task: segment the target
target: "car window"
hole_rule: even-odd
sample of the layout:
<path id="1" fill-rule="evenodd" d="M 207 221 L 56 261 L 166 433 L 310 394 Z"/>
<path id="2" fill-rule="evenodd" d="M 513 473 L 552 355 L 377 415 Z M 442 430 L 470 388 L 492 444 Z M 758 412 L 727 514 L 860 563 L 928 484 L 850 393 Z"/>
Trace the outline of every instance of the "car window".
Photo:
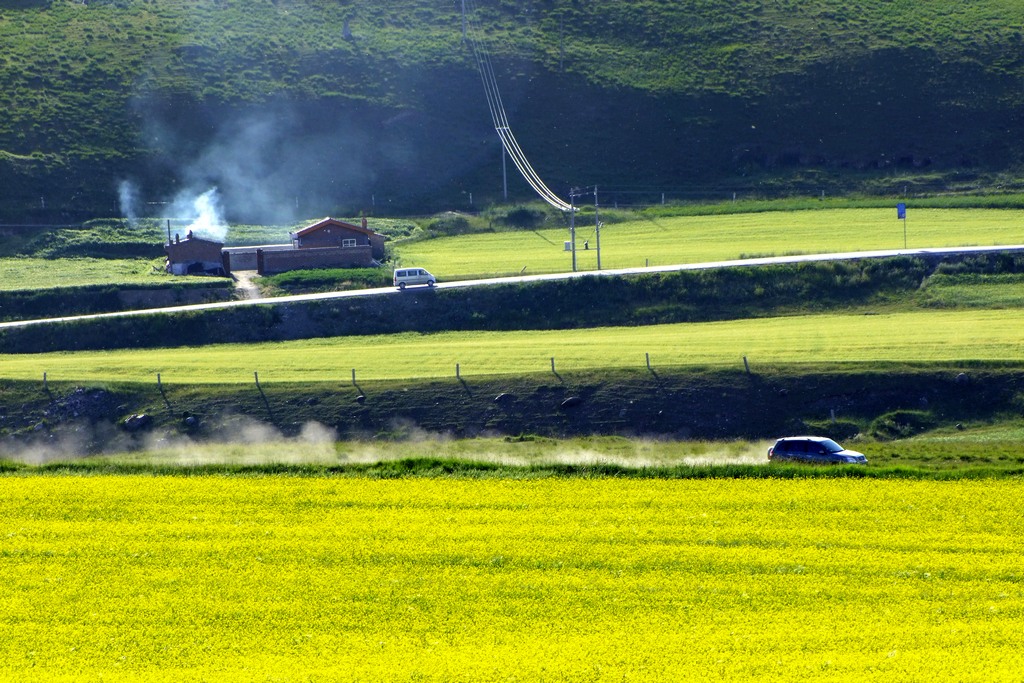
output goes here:
<path id="1" fill-rule="evenodd" d="M 829 439 L 827 439 L 823 441 L 822 440 L 821 444 L 827 452 L 833 453 L 842 451 L 844 448 L 834 441 Z"/>

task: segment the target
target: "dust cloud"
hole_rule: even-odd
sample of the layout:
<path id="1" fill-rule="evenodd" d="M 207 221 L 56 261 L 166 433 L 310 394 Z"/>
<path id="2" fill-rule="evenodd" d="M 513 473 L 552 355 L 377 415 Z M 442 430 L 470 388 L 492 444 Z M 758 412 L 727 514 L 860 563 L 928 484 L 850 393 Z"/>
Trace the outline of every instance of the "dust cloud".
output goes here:
<path id="1" fill-rule="evenodd" d="M 0 459 L 35 466 L 88 459 L 95 462 L 184 466 L 219 465 L 329 464 L 373 464 L 405 459 L 432 459 L 479 462 L 512 467 L 556 465 L 591 466 L 609 465 L 632 468 L 693 467 L 766 464 L 766 442 L 689 442 L 655 438 L 585 437 L 576 439 L 534 438 L 507 438 L 493 433 L 460 439 L 451 434 L 427 430 L 409 421 L 395 420 L 386 431 L 373 434 L 349 433 L 342 439 L 335 429 L 313 421 L 291 426 L 287 433 L 268 423 L 244 416 L 226 416 L 204 430 L 201 437 L 167 431 L 128 433 L 113 424 L 73 426 L 25 440 L 0 442 Z"/>

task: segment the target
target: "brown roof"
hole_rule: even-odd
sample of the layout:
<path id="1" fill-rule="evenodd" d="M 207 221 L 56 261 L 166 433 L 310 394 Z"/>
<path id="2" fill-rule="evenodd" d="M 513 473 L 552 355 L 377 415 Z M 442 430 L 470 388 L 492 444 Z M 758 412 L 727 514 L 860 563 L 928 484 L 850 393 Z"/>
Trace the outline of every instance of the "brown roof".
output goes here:
<path id="1" fill-rule="evenodd" d="M 193 235 L 190 233 L 187 237 L 179 242 L 182 243 L 205 244 L 215 245 L 219 247 L 223 247 L 224 242 L 211 239 L 209 239 Z"/>
<path id="2" fill-rule="evenodd" d="M 291 238 L 293 239 L 305 236 L 309 234 L 330 226 L 341 227 L 363 233 L 369 235 L 375 234 L 374 231 L 368 228 L 352 224 L 328 217 L 323 219 L 318 222 L 291 233 Z"/>

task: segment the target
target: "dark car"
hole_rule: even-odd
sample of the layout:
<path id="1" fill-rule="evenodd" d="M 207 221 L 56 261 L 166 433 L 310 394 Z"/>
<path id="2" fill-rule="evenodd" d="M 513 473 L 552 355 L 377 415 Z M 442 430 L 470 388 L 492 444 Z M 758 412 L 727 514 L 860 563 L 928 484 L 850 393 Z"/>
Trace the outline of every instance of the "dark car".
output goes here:
<path id="1" fill-rule="evenodd" d="M 846 449 L 831 439 L 817 436 L 781 437 L 768 451 L 768 459 L 772 461 L 799 461 L 817 463 L 834 463 L 863 464 L 867 463 L 866 457 L 861 453 Z"/>

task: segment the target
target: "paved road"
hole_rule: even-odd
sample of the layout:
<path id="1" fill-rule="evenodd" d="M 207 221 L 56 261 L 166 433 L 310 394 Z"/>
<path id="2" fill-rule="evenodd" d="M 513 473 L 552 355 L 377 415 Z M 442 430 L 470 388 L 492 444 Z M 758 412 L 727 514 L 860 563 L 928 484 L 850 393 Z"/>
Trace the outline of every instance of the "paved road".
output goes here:
<path id="1" fill-rule="evenodd" d="M 640 274 L 798 263 L 882 258 L 904 255 L 918 256 L 927 255 L 941 256 L 1001 252 L 1024 252 L 1024 245 L 1006 245 L 1002 246 L 935 248 L 868 251 L 758 258 L 596 271 L 588 271 L 506 277 L 438 283 L 437 289 L 448 289 L 590 277 L 609 277 Z M 142 315 L 151 315 L 220 309 L 256 305 L 279 305 L 292 303 L 378 295 L 409 295 L 409 290 L 401 292 L 392 287 L 288 296 L 259 299 L 247 299 L 222 302 L 52 318 L 15 321 L 0 323 L 0 328 L 21 327 L 48 323 Z"/>

